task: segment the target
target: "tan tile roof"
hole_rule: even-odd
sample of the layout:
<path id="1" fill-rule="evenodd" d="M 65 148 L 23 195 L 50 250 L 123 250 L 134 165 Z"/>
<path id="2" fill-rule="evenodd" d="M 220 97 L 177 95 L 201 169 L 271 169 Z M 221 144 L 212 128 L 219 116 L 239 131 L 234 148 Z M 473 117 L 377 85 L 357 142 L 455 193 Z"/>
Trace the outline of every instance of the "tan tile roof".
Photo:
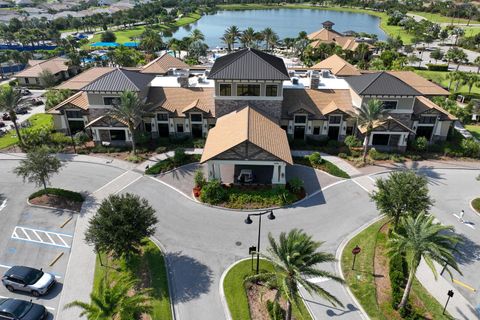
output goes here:
<path id="1" fill-rule="evenodd" d="M 339 33 L 333 30 L 328 30 L 324 28 L 321 29 L 308 35 L 307 34 L 307 38 L 311 40 L 330 41 L 330 42 L 335 40 L 334 39 L 338 37 L 342 37 L 343 36 Z"/>
<path id="2" fill-rule="evenodd" d="M 334 54 L 313 66 L 312 69 L 330 69 L 333 74 L 337 76 L 346 76 L 361 75 L 361 72 L 357 68 L 346 61 L 340 57 L 338 55 Z"/>
<path id="3" fill-rule="evenodd" d="M 387 71 L 391 74 L 409 85 L 419 92 L 424 95 L 438 95 L 436 96 L 444 95 L 446 96 L 451 94 L 449 92 L 438 85 L 411 71 Z"/>
<path id="4" fill-rule="evenodd" d="M 165 87 L 152 87 L 149 92 L 147 102 L 154 108 L 162 108 L 179 116 L 185 116 L 184 112 L 196 108 L 214 117 L 214 88 L 185 88 L 173 87 L 169 88 Z"/>
<path id="5" fill-rule="evenodd" d="M 80 91 L 60 103 L 54 107 L 48 110 L 47 113 L 55 113 L 60 109 L 65 106 L 74 106 L 86 111 L 89 109 L 89 105 L 87 96 L 86 92 L 84 92 Z"/>
<path id="6" fill-rule="evenodd" d="M 285 130 L 281 128 L 274 122 L 251 107 L 246 107 L 221 117 L 217 121 L 216 126 L 209 131 L 201 161 L 203 163 L 240 144 L 247 141 L 253 144 L 271 154 L 277 158 L 289 164 L 293 164 L 293 162 Z"/>
<path id="7" fill-rule="evenodd" d="M 330 43 L 334 42 L 345 50 L 355 51 L 361 42 L 355 41 L 355 37 L 349 36 L 345 36 L 333 30 L 322 29 L 312 33 L 307 36 L 307 38 L 313 41 L 309 44 L 314 48 L 318 47 L 322 43 Z M 371 49 L 373 46 L 367 43 L 367 44 Z"/>
<path id="8" fill-rule="evenodd" d="M 398 120 L 390 116 L 388 116 L 388 117 L 382 120 L 380 120 L 374 121 L 373 127 L 374 129 L 384 125 L 389 122 L 391 121 L 394 122 L 399 125 L 405 129 L 410 132 L 415 133 L 413 130 Z M 365 134 L 367 131 L 367 126 L 358 126 L 359 131 L 363 134 Z"/>
<path id="9" fill-rule="evenodd" d="M 161 56 L 155 59 L 146 65 L 141 68 L 141 73 L 146 73 L 165 74 L 171 69 L 177 68 L 182 69 L 189 68 L 189 65 L 182 61 L 183 60 L 178 59 L 167 53 L 166 53 Z"/>
<path id="10" fill-rule="evenodd" d="M 284 99 L 282 105 L 282 118 L 291 118 L 292 114 L 296 112 L 297 110 L 302 109 L 310 113 L 317 119 L 324 119 L 325 115 L 333 111 L 331 103 L 334 102 L 335 107 L 344 112 L 350 114 L 356 113 L 352 103 L 352 99 L 350 94 L 350 90 L 346 89 L 336 90 L 296 89 L 284 89 Z"/>
<path id="11" fill-rule="evenodd" d="M 433 102 L 427 98 L 422 96 L 418 96 L 420 97 L 417 97 L 414 106 L 414 114 L 420 114 L 424 112 L 429 110 L 434 109 L 438 111 L 444 115 L 448 120 L 453 120 L 451 121 L 457 120 L 457 118 L 444 109 Z"/>
<path id="12" fill-rule="evenodd" d="M 47 70 L 54 74 L 63 71 L 67 71 L 69 67 L 65 64 L 70 60 L 64 58 L 56 57 L 51 59 L 42 61 L 43 60 L 34 60 L 28 61 L 34 64 L 33 65 L 19 72 L 14 76 L 18 77 L 38 77 L 42 71 Z"/>
<path id="13" fill-rule="evenodd" d="M 62 89 L 79 90 L 100 77 L 105 74 L 114 70 L 116 68 L 110 67 L 94 67 L 83 71 L 83 72 L 68 80 L 55 87 L 57 89 Z"/>

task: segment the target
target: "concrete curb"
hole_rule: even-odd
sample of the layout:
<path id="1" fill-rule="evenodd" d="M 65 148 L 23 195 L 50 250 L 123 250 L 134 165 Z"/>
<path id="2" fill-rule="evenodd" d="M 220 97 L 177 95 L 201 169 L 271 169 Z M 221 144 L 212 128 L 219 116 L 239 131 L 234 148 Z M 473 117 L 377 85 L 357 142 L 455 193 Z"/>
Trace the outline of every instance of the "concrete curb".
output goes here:
<path id="1" fill-rule="evenodd" d="M 353 232 L 343 239 L 336 251 L 336 259 L 337 261 L 336 268 L 342 279 L 345 279 L 342 269 L 341 264 L 341 258 L 344 250 L 348 242 L 360 233 L 373 224 L 384 218 L 384 215 L 382 215 L 370 221 L 358 228 Z M 361 318 L 366 320 L 370 318 L 359 302 L 351 291 L 349 287 L 345 284 L 343 287 L 347 293 L 351 298 L 359 309 L 358 311 L 360 314 Z"/>
<path id="2" fill-rule="evenodd" d="M 476 198 L 475 198 L 471 200 L 470 200 L 469 204 L 472 211 L 477 214 L 480 215 L 480 212 L 475 209 L 472 204 L 475 199 L 479 199 L 480 197 L 480 196 Z"/>
<path id="3" fill-rule="evenodd" d="M 34 204 L 30 203 L 29 199 L 27 197 L 26 201 L 29 206 L 36 208 L 48 209 L 53 210 L 60 210 L 67 213 L 74 214 L 80 214 L 81 212 L 81 211 L 79 212 L 67 209 L 58 208 L 54 207 L 39 205 Z M 82 205 L 83 207 L 83 202 Z"/>
<path id="4" fill-rule="evenodd" d="M 221 301 L 223 307 L 226 320 L 233 320 L 227 303 L 224 291 L 224 281 L 226 276 L 231 269 L 238 264 L 244 261 L 252 259 L 249 256 L 248 258 L 244 258 L 236 261 L 230 265 L 225 270 L 222 274 L 220 279 L 219 290 Z M 316 320 L 317 319 L 313 313 L 308 303 L 306 303 L 304 298 L 302 294 L 300 292 L 300 295 L 304 303 L 304 304 L 312 319 Z"/>
<path id="5" fill-rule="evenodd" d="M 159 249 L 163 254 L 164 258 L 167 275 L 168 289 L 170 297 L 170 307 L 173 320 L 175 320 L 179 319 L 178 313 L 179 315 L 179 313 L 174 302 L 175 300 L 175 293 L 173 285 L 173 273 L 170 262 L 166 255 L 167 250 L 159 240 L 153 236 L 149 238 Z"/>

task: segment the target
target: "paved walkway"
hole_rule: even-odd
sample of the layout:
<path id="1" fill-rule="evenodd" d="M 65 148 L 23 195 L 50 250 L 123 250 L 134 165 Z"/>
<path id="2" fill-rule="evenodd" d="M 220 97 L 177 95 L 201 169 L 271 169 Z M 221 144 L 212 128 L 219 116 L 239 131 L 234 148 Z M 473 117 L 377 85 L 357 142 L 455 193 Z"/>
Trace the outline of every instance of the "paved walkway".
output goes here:
<path id="1" fill-rule="evenodd" d="M 155 155 L 151 157 L 147 160 L 141 164 L 137 165 L 136 169 L 143 172 L 145 171 L 147 166 L 151 166 L 160 161 L 174 156 L 174 151 L 169 151 L 164 153 Z M 200 148 L 187 148 L 185 149 L 184 149 L 186 154 L 202 154 L 204 149 Z"/>
<path id="2" fill-rule="evenodd" d="M 476 138 L 467 130 L 466 129 L 460 121 L 456 120 L 454 123 L 454 129 L 459 132 L 462 136 L 468 139 L 469 138 L 473 138 L 475 141 L 480 142 L 477 138 Z"/>
<path id="3" fill-rule="evenodd" d="M 334 164 L 352 177 L 358 176 L 362 173 L 355 167 L 346 161 L 338 157 L 323 153 L 320 153 L 323 159 L 324 159 Z M 297 157 L 302 157 L 313 153 L 316 151 L 296 150 L 292 150 L 292 156 Z"/>
<path id="4" fill-rule="evenodd" d="M 90 294 L 92 290 L 96 257 L 92 247 L 87 244 L 84 239 L 84 234 L 88 227 L 89 220 L 96 212 L 101 201 L 109 195 L 120 192 L 127 187 L 141 178 L 143 176 L 133 171 L 127 171 L 94 192 L 83 205 L 82 210 L 76 224 L 75 231 L 61 296 L 56 319 L 80 319 L 78 308 L 63 309 L 65 305 L 75 300 L 86 302 L 90 301 Z"/>

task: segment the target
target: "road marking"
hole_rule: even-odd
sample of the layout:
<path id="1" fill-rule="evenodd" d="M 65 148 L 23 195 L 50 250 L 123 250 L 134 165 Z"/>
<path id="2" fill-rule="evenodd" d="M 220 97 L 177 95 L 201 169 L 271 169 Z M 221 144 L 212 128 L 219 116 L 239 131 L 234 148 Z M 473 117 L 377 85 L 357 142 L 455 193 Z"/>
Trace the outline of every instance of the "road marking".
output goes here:
<path id="1" fill-rule="evenodd" d="M 61 228 L 65 227 L 66 224 L 70 222 L 73 218 L 72 216 L 68 218 L 60 227 Z"/>
<path id="2" fill-rule="evenodd" d="M 354 179 L 352 179 L 352 181 L 368 193 L 371 193 L 367 188 L 362 185 Z"/>
<path id="3" fill-rule="evenodd" d="M 43 306 L 47 309 L 53 311 L 57 310 L 56 309 L 51 307 L 45 306 Z M 10 299 L 10 298 L 6 296 L 1 296 L 0 294 L 0 299 Z"/>
<path id="4" fill-rule="evenodd" d="M 331 279 L 324 277 L 315 277 L 313 278 L 307 279 L 307 281 L 312 282 L 310 283 L 316 284 L 328 281 L 329 280 Z"/>
<path id="5" fill-rule="evenodd" d="M 0 264 L 0 268 L 10 269 L 12 266 L 11 266 Z M 53 275 L 56 277 L 54 278 L 61 279 L 61 277 L 57 275 Z"/>
<path id="6" fill-rule="evenodd" d="M 463 224 L 475 230 L 476 229 L 473 224 L 473 223 L 469 221 L 464 221 L 466 220 L 462 221 L 460 219 L 462 218 L 456 214 L 451 214 L 455 217 Z"/>
<path id="7" fill-rule="evenodd" d="M 49 265 L 50 267 L 52 266 L 63 256 L 64 252 L 60 252 L 50 263 Z"/>
<path id="8" fill-rule="evenodd" d="M 453 278 L 453 282 L 470 290 L 474 292 L 478 291 L 474 288 L 458 280 L 454 279 Z"/>
<path id="9" fill-rule="evenodd" d="M 2 204 L 0 206 L 0 211 L 1 211 L 5 208 L 7 203 L 7 199 L 6 199 L 4 200 L 3 200 Z"/>
<path id="10" fill-rule="evenodd" d="M 47 231 L 35 229 L 24 227 L 16 226 L 12 234 L 11 238 L 14 239 L 31 242 L 38 243 L 55 246 L 69 249 L 71 247 L 67 243 L 63 237 L 73 238 L 74 236 L 61 233 Z M 35 235 L 39 240 L 32 239 L 28 233 Z M 41 234 L 45 235 L 50 241 L 46 241 L 42 239 Z M 21 230 L 25 236 L 23 237 L 16 231 Z M 55 241 L 54 238 L 61 240 L 59 241 Z"/>
<path id="11" fill-rule="evenodd" d="M 130 182 L 126 185 L 114 193 L 117 194 L 118 194 L 128 187 L 133 184 L 137 181 L 143 177 L 144 176 L 140 176 L 138 177 L 132 181 Z"/>
<path id="12" fill-rule="evenodd" d="M 100 191 L 108 186 L 114 182 L 118 179 L 119 179 L 130 172 L 131 171 L 125 171 L 125 172 L 118 176 L 114 179 L 110 181 L 98 189 L 93 192 L 93 194 L 94 194 Z"/>

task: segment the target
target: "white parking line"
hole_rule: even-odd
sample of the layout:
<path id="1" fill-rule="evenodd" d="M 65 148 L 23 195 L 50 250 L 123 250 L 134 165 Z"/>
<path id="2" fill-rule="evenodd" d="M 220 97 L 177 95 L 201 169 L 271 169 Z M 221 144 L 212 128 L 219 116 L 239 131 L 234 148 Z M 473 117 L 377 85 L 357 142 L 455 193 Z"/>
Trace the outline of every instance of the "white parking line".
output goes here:
<path id="1" fill-rule="evenodd" d="M 57 310 L 56 309 L 51 307 L 45 306 L 46 309 L 53 311 Z M 0 295 L 0 299 L 9 299 L 9 297 L 3 296 Z"/>
<path id="2" fill-rule="evenodd" d="M 19 240 L 37 243 L 55 246 L 65 248 L 71 248 L 67 243 L 64 238 L 71 238 L 74 236 L 66 234 L 54 232 L 35 229 L 20 226 L 16 226 L 12 234 L 11 238 Z M 37 240 L 29 236 L 33 234 L 39 239 Z M 45 235 L 44 238 L 48 238 L 49 241 L 44 240 L 40 235 Z M 21 236 L 21 233 L 18 232 L 20 229 L 25 236 Z M 60 239 L 56 241 L 54 239 Z"/>
<path id="3" fill-rule="evenodd" d="M 1 211 L 5 208 L 7 203 L 7 199 L 6 199 L 4 200 L 3 200 L 2 204 L 0 206 L 0 211 Z"/>

